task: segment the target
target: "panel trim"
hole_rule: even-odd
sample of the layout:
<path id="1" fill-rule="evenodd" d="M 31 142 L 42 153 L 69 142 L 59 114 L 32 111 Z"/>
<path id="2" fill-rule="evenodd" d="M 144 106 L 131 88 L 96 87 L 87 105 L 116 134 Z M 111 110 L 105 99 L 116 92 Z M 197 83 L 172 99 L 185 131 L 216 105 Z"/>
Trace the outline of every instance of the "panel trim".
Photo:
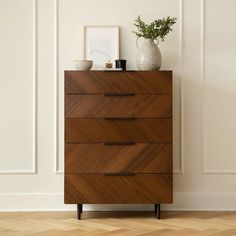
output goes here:
<path id="1" fill-rule="evenodd" d="M 201 173 L 204 174 L 236 174 L 236 170 L 210 170 L 206 168 L 204 164 L 205 154 L 204 149 L 205 151 L 205 143 L 204 132 L 205 128 L 204 123 L 204 115 L 205 108 L 204 110 L 205 91 L 204 86 L 206 81 L 205 74 L 205 28 L 205 24 L 206 8 L 205 6 L 206 0 L 201 0 L 201 25 L 200 23 L 201 31 L 201 82 L 202 86 L 201 91 L 201 128 L 202 126 L 201 133 L 201 158 L 202 162 L 201 167 Z"/>
<path id="2" fill-rule="evenodd" d="M 34 128 L 33 135 L 34 139 L 33 144 L 34 142 L 33 150 L 34 154 L 32 158 L 32 168 L 27 170 L 27 169 L 4 170 L 0 170 L 0 175 L 5 174 L 37 174 L 38 156 L 38 0 L 33 0 L 33 39 L 34 43 L 33 50 L 33 63 L 34 79 L 33 77 L 34 85 L 34 95 L 33 100 L 34 98 L 33 118 L 34 122 L 33 124 Z"/>
<path id="3" fill-rule="evenodd" d="M 179 119 L 179 131 L 180 129 L 179 136 L 180 143 L 179 158 L 179 170 L 174 170 L 173 173 L 176 174 L 184 174 L 184 155 L 182 151 L 184 146 L 183 135 L 182 135 L 184 131 L 183 118 L 183 98 L 184 100 L 183 93 L 182 73 L 183 55 L 183 8 L 184 0 L 179 0 L 179 19 L 180 23 L 179 28 L 179 84 L 179 112 L 180 110 Z M 56 70 L 55 68 L 56 80 L 56 150 L 56 154 L 54 158 L 54 174 L 64 174 L 64 170 L 59 167 L 59 160 L 60 156 L 59 149 L 60 140 L 59 133 L 60 126 L 59 123 L 60 110 L 59 97 L 59 58 L 60 54 L 59 49 L 59 28 L 60 22 L 59 24 L 60 19 L 59 10 L 60 0 L 54 0 L 55 2 L 55 35 L 56 39 L 55 41 L 56 47 L 55 58 Z"/>
<path id="4" fill-rule="evenodd" d="M 184 99 L 183 90 L 183 83 L 182 79 L 183 71 L 182 72 L 183 64 L 183 8 L 184 0 L 179 0 L 179 16 L 180 20 L 179 35 L 179 64 L 180 62 L 179 69 L 180 73 L 179 78 L 179 84 L 180 82 L 179 89 L 179 95 L 180 103 L 179 101 L 180 106 L 179 108 L 180 112 L 179 117 L 179 126 L 180 130 L 179 135 L 180 144 L 179 159 L 179 170 L 173 170 L 173 173 L 176 174 L 184 174 L 184 155 L 183 151 L 184 143 L 183 135 L 184 131 L 183 118 L 184 118 L 183 113 L 183 103 Z"/>
<path id="5" fill-rule="evenodd" d="M 59 55 L 59 18 L 60 20 L 59 11 L 59 0 L 55 0 L 54 2 L 55 10 L 54 15 L 55 13 L 55 43 L 56 47 L 55 54 L 55 63 L 56 67 L 55 71 L 56 81 L 56 153 L 55 151 L 56 155 L 54 157 L 54 174 L 64 174 L 64 170 L 59 168 L 59 159 L 60 155 L 59 148 L 60 141 L 59 136 L 59 131 L 60 127 L 59 122 L 60 110 L 59 97 Z"/>

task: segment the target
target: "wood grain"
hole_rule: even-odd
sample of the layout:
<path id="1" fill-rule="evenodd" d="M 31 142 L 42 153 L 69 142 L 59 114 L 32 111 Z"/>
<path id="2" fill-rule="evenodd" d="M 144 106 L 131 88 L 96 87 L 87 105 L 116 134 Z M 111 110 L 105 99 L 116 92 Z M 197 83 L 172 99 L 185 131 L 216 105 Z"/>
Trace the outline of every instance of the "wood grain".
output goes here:
<path id="1" fill-rule="evenodd" d="M 152 144 L 141 143 L 133 145 L 114 145 L 92 144 L 65 144 L 65 173 L 118 173 L 122 172 L 143 173 L 172 173 L 172 143 L 158 143 Z"/>
<path id="2" fill-rule="evenodd" d="M 77 203 L 98 204 L 110 204 L 114 203 L 119 204 L 131 203 L 135 204 L 142 203 L 172 203 L 172 174 L 137 174 L 133 176 L 105 176 L 101 174 L 65 174 L 65 203 L 73 204 Z"/>
<path id="3" fill-rule="evenodd" d="M 172 95 L 146 95 L 124 96 L 113 96 L 91 95 L 66 95 L 65 100 L 65 116 L 68 118 L 99 118 L 107 116 L 120 117 L 128 117 L 128 116 L 140 118 L 170 118 L 172 115 Z"/>
<path id="4" fill-rule="evenodd" d="M 65 143 L 74 142 L 117 142 L 122 141 L 145 142 L 172 142 L 172 119 L 146 119 L 124 120 L 115 120 L 93 119 L 70 119 L 66 118 L 65 121 Z"/>
<path id="5" fill-rule="evenodd" d="M 170 212 L 161 212 L 162 219 L 157 221 L 154 216 L 154 212 L 133 212 L 123 212 L 119 211 L 113 212 L 102 211 L 104 208 L 100 206 L 101 212 L 86 211 L 82 215 L 82 221 L 77 220 L 75 211 L 63 212 L 58 211 L 50 212 L 0 212 L 0 235 L 3 236 L 85 236 L 236 236 L 236 212 L 231 211 L 211 212 L 202 211 L 194 212 L 189 211 L 187 212 L 176 211 Z"/>
<path id="6" fill-rule="evenodd" d="M 65 71 L 65 94 L 92 94 L 115 93 L 124 93 L 147 94 L 172 94 L 172 71 L 144 71 L 128 72 L 130 71 L 122 72 L 114 72 L 92 71 Z"/>
<path id="7" fill-rule="evenodd" d="M 65 71 L 65 203 L 84 204 L 92 203 L 96 204 L 145 203 L 171 203 L 173 199 L 172 172 L 172 71 L 105 72 L 101 71 Z"/>

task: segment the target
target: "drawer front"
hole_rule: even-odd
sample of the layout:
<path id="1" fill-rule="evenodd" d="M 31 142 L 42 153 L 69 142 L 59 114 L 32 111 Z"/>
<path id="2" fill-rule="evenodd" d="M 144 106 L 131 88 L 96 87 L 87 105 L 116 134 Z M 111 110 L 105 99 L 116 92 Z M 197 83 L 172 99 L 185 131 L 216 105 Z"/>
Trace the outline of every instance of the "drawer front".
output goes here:
<path id="1" fill-rule="evenodd" d="M 70 119 L 66 118 L 65 121 L 65 143 L 76 142 L 82 142 L 80 143 L 89 142 L 130 142 L 128 141 L 135 142 L 172 142 L 172 119 L 147 119 L 121 120 L 117 119 L 113 120 L 97 119 Z"/>
<path id="2" fill-rule="evenodd" d="M 137 173 L 172 173 L 172 143 L 160 143 L 150 144 L 138 143 L 140 144 L 128 145 L 117 145 L 111 144 L 107 145 L 99 144 L 65 144 L 65 172 L 68 173 L 130 173 L 128 172 Z"/>
<path id="3" fill-rule="evenodd" d="M 69 118 L 99 118 L 107 116 L 118 117 L 128 117 L 126 116 L 149 118 L 167 118 L 171 117 L 172 113 L 172 95 L 146 95 L 124 96 L 117 96 L 111 95 L 107 96 L 99 95 L 66 95 L 65 100 L 65 116 Z"/>
<path id="4" fill-rule="evenodd" d="M 114 72 L 92 71 L 65 71 L 65 94 L 92 94 L 115 93 L 124 93 L 147 94 L 171 94 L 172 90 L 172 71 L 164 71 L 146 72 L 142 71 L 132 72 Z"/>
<path id="5" fill-rule="evenodd" d="M 172 194 L 172 174 L 138 174 L 131 176 L 106 176 L 102 174 L 65 174 L 65 203 L 72 204 L 82 203 L 93 204 L 124 204 L 128 203 L 132 204 L 159 203 L 172 203 L 173 199 Z"/>

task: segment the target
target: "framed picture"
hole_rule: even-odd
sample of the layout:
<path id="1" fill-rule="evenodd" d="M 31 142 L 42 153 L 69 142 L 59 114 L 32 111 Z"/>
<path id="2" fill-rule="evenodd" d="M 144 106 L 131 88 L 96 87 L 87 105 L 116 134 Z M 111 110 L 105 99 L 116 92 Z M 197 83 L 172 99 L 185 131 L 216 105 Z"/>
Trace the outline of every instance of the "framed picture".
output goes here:
<path id="1" fill-rule="evenodd" d="M 91 69 L 103 69 L 105 68 L 105 64 L 109 62 L 113 64 L 113 69 L 115 66 L 115 60 L 120 58 L 119 57 L 119 26 L 84 26 L 84 58 L 87 60 L 93 60 L 93 68 Z"/>

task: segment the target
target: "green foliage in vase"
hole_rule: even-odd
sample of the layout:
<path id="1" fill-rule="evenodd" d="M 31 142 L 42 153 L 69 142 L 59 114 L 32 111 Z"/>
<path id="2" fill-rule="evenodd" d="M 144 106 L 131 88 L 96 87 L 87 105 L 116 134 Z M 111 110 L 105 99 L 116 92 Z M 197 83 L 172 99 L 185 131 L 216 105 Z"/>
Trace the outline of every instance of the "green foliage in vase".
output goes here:
<path id="1" fill-rule="evenodd" d="M 145 38 L 146 39 L 160 39 L 163 41 L 164 41 L 166 36 L 169 32 L 173 30 L 172 27 L 176 22 L 177 20 L 177 18 L 172 18 L 169 16 L 165 18 L 155 20 L 149 24 L 147 24 L 142 20 L 140 16 L 139 15 L 135 21 L 134 26 L 136 26 L 137 30 L 132 32 L 135 33 L 138 38 L 141 37 Z"/>

